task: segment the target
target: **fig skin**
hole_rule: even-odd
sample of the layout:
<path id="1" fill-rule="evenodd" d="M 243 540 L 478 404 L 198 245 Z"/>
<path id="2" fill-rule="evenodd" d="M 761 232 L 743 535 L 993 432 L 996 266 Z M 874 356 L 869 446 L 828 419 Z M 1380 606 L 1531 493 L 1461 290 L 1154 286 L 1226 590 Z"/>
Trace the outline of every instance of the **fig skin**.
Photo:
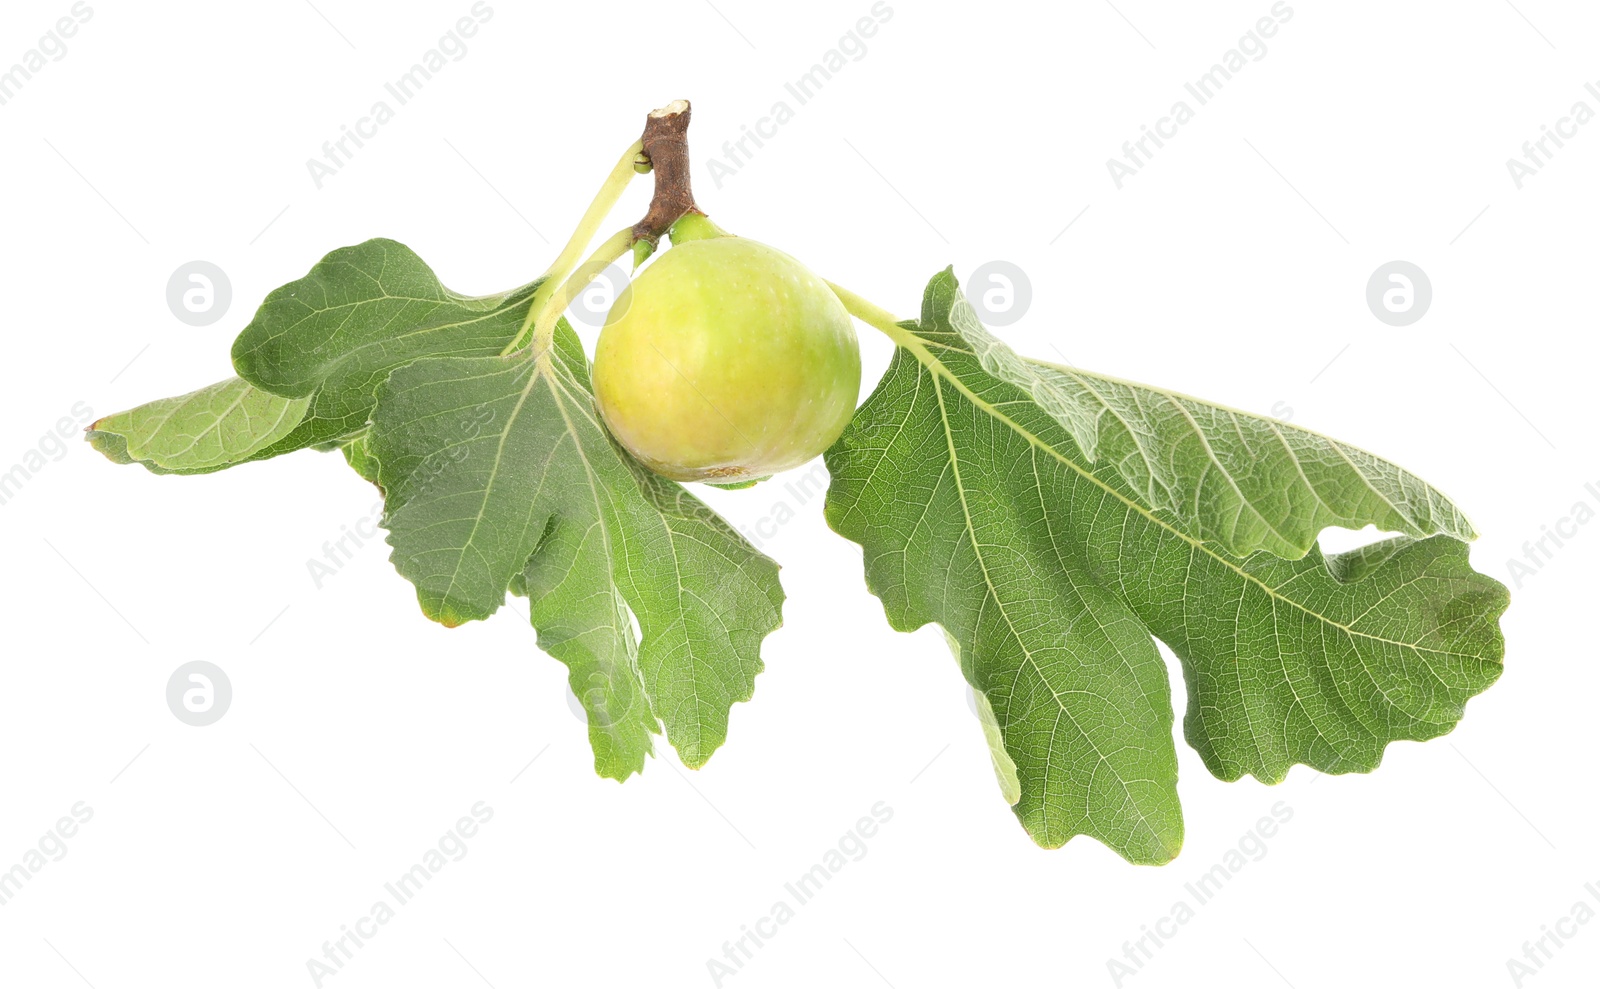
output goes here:
<path id="1" fill-rule="evenodd" d="M 678 243 L 657 257 L 617 298 L 600 333 L 593 366 L 594 391 L 601 417 L 617 440 L 652 471 L 674 480 L 737 483 L 759 479 L 803 464 L 824 452 L 840 435 L 856 410 L 861 371 L 858 341 L 848 313 L 827 284 L 786 253 L 740 236 L 715 236 Z"/>

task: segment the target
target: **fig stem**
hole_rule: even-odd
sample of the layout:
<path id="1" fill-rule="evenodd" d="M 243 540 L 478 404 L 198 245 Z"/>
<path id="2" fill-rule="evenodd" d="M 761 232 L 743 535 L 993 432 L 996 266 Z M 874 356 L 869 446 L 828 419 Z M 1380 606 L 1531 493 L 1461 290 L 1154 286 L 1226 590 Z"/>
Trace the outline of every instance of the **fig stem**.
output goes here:
<path id="1" fill-rule="evenodd" d="M 529 311 L 517 335 L 500 354 L 507 357 L 531 342 L 541 349 L 546 348 L 561 313 L 591 279 L 642 241 L 653 250 L 662 235 L 688 213 L 703 215 L 692 195 L 686 134 L 692 108 L 687 100 L 676 100 L 648 115 L 643 135 L 622 155 L 530 301 Z M 577 269 L 573 268 L 581 251 L 588 245 L 632 178 L 643 169 L 655 177 L 653 197 L 644 218 L 631 227 L 612 236 Z"/>
<path id="2" fill-rule="evenodd" d="M 693 197 L 686 135 L 691 116 L 691 106 L 687 100 L 676 100 L 648 115 L 641 143 L 654 177 L 654 195 L 645 216 L 632 227 L 634 238 L 655 245 L 674 223 L 687 213 L 701 213 Z"/>
<path id="3" fill-rule="evenodd" d="M 607 177 L 558 256 L 544 275 L 542 284 L 535 291 L 526 317 L 515 338 L 502 352 L 501 356 L 509 355 L 525 344 L 530 328 L 535 326 L 549 304 L 552 297 L 568 277 L 631 181 L 636 176 L 635 163 L 643 151 L 642 141 L 635 141 L 622 155 Z"/>
<path id="4" fill-rule="evenodd" d="M 704 213 L 694 212 L 683 215 L 669 229 L 668 236 L 674 246 L 688 241 L 733 236 L 712 221 Z"/>

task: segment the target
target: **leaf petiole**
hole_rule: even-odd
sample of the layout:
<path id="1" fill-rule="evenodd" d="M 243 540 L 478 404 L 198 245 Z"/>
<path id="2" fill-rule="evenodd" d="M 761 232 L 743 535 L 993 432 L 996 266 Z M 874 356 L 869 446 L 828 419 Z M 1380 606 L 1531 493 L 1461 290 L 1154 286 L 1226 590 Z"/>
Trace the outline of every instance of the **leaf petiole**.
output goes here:
<path id="1" fill-rule="evenodd" d="M 684 136 L 691 115 L 688 101 L 676 100 L 648 115 L 643 135 L 622 156 L 530 302 L 529 312 L 515 339 L 500 354 L 506 356 L 531 343 L 541 350 L 548 346 L 561 313 L 583 287 L 603 269 L 633 249 L 636 269 L 653 251 L 659 237 L 686 214 L 698 212 L 690 187 L 687 145 Z M 646 164 L 655 181 L 654 193 L 645 218 L 607 241 L 574 273 L 571 269 L 582 249 L 588 244 L 630 180 Z"/>
<path id="2" fill-rule="evenodd" d="M 884 333 L 896 344 L 915 353 L 923 351 L 919 341 L 902 327 L 892 313 L 833 282 L 824 280 L 851 315 Z"/>
<path id="3" fill-rule="evenodd" d="M 560 316 L 583 289 L 608 266 L 629 253 L 634 243 L 633 229 L 629 227 L 618 231 L 601 244 L 560 286 L 548 299 L 533 328 L 532 341 L 537 352 L 547 349 Z"/>
<path id="4" fill-rule="evenodd" d="M 622 155 L 607 177 L 558 256 L 544 276 L 544 280 L 530 302 L 528 314 L 515 339 L 506 347 L 501 356 L 509 355 L 526 343 L 530 328 L 536 327 L 556 292 L 572 272 L 584 250 L 594 238 L 632 179 L 638 174 L 635 165 L 643 149 L 642 141 L 635 141 Z"/>

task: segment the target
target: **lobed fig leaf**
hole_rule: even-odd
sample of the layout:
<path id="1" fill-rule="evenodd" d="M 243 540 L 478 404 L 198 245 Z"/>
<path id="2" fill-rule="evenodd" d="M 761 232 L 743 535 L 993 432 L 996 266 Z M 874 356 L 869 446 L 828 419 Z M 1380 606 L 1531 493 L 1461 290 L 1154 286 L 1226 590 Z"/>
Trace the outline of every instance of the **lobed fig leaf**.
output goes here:
<path id="1" fill-rule="evenodd" d="M 394 372 L 381 387 L 362 457 L 376 463 L 394 565 L 415 585 L 424 613 L 448 626 L 486 617 L 502 606 L 511 588 L 527 596 L 540 647 L 569 666 L 569 686 L 587 709 L 597 771 L 619 779 L 640 770 L 660 722 L 686 765 L 701 766 L 725 739 L 730 705 L 752 696 L 761 639 L 780 624 L 781 592 L 775 563 L 745 542 L 727 523 L 677 485 L 642 468 L 608 436 L 595 412 L 586 357 L 571 328 L 560 322 L 551 349 L 493 357 L 424 359 Z"/>
<path id="2" fill-rule="evenodd" d="M 508 589 L 527 596 L 540 647 L 569 666 L 569 684 L 587 711 L 597 773 L 621 780 L 640 769 L 662 727 L 686 764 L 700 767 L 726 738 L 730 705 L 751 698 L 761 639 L 779 625 L 783 597 L 775 565 L 681 487 L 644 469 L 612 441 L 597 418 L 585 354 L 563 320 L 550 351 L 499 356 L 524 325 L 540 280 L 503 294 L 475 299 L 449 291 L 405 245 L 380 239 L 333 251 L 304 278 L 275 290 L 233 346 L 238 378 L 100 419 L 90 429 L 88 440 L 115 463 L 140 463 L 156 473 L 203 473 L 306 448 L 340 450 L 354 471 L 386 491 L 386 526 L 398 570 L 416 583 L 424 613 L 448 625 L 488 616 L 504 602 Z M 465 528 L 451 513 L 475 498 L 480 512 Z"/>
<path id="3" fill-rule="evenodd" d="M 1470 569 L 1465 519 L 1439 491 L 1382 459 L 1298 428 L 1147 387 L 1022 359 L 984 329 L 947 270 L 927 288 L 920 320 L 892 327 L 898 348 L 883 379 L 826 459 L 832 478 L 825 509 L 832 527 L 863 546 L 866 578 L 896 630 L 940 623 L 1004 745 L 995 762 L 1022 825 L 1045 847 L 1088 833 L 1135 863 L 1161 863 L 1177 853 L 1182 837 L 1168 679 L 1152 638 L 1164 641 L 1182 661 L 1189 697 L 1184 733 L 1214 775 L 1277 782 L 1298 762 L 1331 773 L 1372 770 L 1391 740 L 1432 738 L 1453 729 L 1467 701 L 1499 677 L 1503 647 L 1497 620 L 1509 601 L 1504 586 Z M 1329 523 L 1359 527 L 1370 523 L 1410 534 L 1327 558 L 1314 544 L 1317 530 Z"/>
<path id="4" fill-rule="evenodd" d="M 96 420 L 88 429 L 87 441 L 116 463 L 139 463 L 154 473 L 208 473 L 274 454 L 276 444 L 302 424 L 311 400 L 285 398 L 265 392 L 235 377 L 181 396 L 159 400 Z"/>
<path id="5" fill-rule="evenodd" d="M 292 437 L 293 449 L 343 442 L 366 428 L 376 389 L 392 371 L 424 356 L 495 356 L 518 334 L 540 281 L 497 295 L 473 298 L 448 290 L 421 258 L 404 245 L 388 239 L 375 239 L 328 253 L 305 277 L 274 290 L 233 344 L 233 363 L 238 376 L 260 389 L 284 397 L 310 399 L 306 420 Z"/>

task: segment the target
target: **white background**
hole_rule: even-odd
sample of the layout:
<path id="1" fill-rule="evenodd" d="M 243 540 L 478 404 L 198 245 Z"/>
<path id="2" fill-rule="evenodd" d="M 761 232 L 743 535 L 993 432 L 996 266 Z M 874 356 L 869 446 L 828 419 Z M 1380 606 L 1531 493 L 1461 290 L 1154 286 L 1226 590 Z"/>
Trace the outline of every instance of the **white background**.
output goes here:
<path id="1" fill-rule="evenodd" d="M 1519 191 L 1504 164 L 1600 80 L 1599 11 L 1580 2 L 1294 3 L 1277 36 L 1120 191 L 1105 167 L 1271 8 L 1270 1 L 892 4 L 893 16 L 806 106 L 783 91 L 866 16 L 870 0 L 534 5 L 492 0 L 493 19 L 320 191 L 304 164 L 471 9 L 471 0 L 101 3 L 68 46 L 1 109 L 0 269 L 6 282 L 0 471 L 22 460 L 78 401 L 101 415 L 226 377 L 230 341 L 261 299 L 333 248 L 382 234 L 409 243 L 458 291 L 481 294 L 523 283 L 544 268 L 649 108 L 690 97 L 697 193 L 715 219 L 908 316 L 933 272 L 1006 259 L 1031 276 L 1032 308 L 1001 335 L 1022 351 L 1188 392 L 1328 432 L 1404 464 L 1455 497 L 1481 530 L 1473 563 L 1494 577 L 1580 501 L 1600 509 L 1594 393 L 1598 122 L 1587 126 Z M 1585 526 L 1512 596 L 1504 675 L 1447 739 L 1393 745 L 1375 775 L 1322 778 L 1300 767 L 1279 787 L 1216 781 L 1179 737 L 1186 848 L 1171 866 L 1138 869 L 1086 837 L 1051 852 L 1034 847 L 999 796 L 963 683 L 936 629 L 894 634 L 861 580 L 860 553 L 779 484 L 704 495 L 738 525 L 752 528 L 784 501 L 798 514 L 763 547 L 784 564 L 785 626 L 766 641 L 754 701 L 734 709 L 728 745 L 695 774 L 666 752 L 625 786 L 597 778 L 558 663 L 539 653 L 515 603 L 490 621 L 450 631 L 427 622 L 376 542 L 316 590 L 306 562 L 372 511 L 373 492 L 336 457 L 306 453 L 206 477 L 161 477 L 109 463 L 76 438 L 0 510 L 0 869 L 14 865 L 79 800 L 94 816 L 0 913 L 0 985 L 312 986 L 306 966 L 479 800 L 495 816 L 326 986 L 713 985 L 706 966 L 878 801 L 894 818 L 724 986 L 1113 986 L 1107 966 L 1280 800 L 1294 817 L 1126 986 L 1513 986 L 1506 963 L 1597 885 L 1593 619 L 1600 525 Z M 168 675 L 195 658 L 219 663 L 233 680 L 233 706 L 215 726 L 182 725 L 164 702 Z M 1363 299 L 1368 275 L 1398 257 L 1432 276 L 1433 308 L 1409 328 L 1379 323 Z M 231 276 L 233 308 L 209 328 L 183 325 L 166 308 L 168 276 L 198 258 Z M 0 68 L 69 13 L 70 0 L 9 0 L 0 11 Z M 1600 920 L 1582 927 L 1525 986 L 1593 986 L 1600 963 Z M 707 163 L 782 98 L 796 115 L 719 189 Z M 863 326 L 868 388 L 888 360 L 888 344 Z M 609 227 L 642 213 L 649 181 L 638 182 Z"/>

